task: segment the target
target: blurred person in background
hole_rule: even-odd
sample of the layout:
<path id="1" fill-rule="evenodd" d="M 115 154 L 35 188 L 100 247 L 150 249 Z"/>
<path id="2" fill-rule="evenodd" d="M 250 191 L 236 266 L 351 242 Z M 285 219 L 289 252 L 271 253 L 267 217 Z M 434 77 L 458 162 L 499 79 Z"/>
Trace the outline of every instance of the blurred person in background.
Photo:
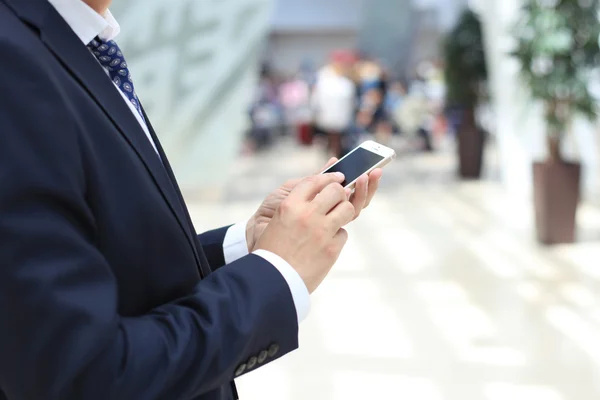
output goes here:
<path id="1" fill-rule="evenodd" d="M 280 102 L 284 109 L 285 113 L 285 124 L 288 131 L 293 128 L 297 130 L 309 124 L 311 116 L 310 109 L 310 91 L 309 84 L 304 78 L 303 72 L 300 72 L 289 79 L 282 84 L 279 89 L 279 94 Z"/>
<path id="2" fill-rule="evenodd" d="M 385 103 L 387 85 L 384 80 L 378 80 L 372 84 L 368 90 L 363 94 L 359 112 L 367 113 L 369 117 L 368 123 L 366 129 L 375 136 L 376 141 L 385 145 L 389 144 L 390 139 L 393 132 L 393 124 Z"/>
<path id="3" fill-rule="evenodd" d="M 368 135 L 370 135 L 369 126 L 372 121 L 372 113 L 370 108 L 358 108 L 355 119 L 343 137 L 342 142 L 342 156 L 344 156 L 353 150 L 361 143 L 366 140 Z"/>
<path id="4" fill-rule="evenodd" d="M 263 150 L 273 143 L 275 137 L 278 129 L 281 123 L 280 119 L 280 115 L 275 104 L 264 98 L 258 98 L 252 105 L 249 112 L 251 125 L 250 136 L 254 151 L 259 150 Z"/>
<path id="5" fill-rule="evenodd" d="M 285 124 L 281 107 L 275 75 L 267 64 L 262 66 L 259 83 L 256 89 L 255 97 L 249 109 L 250 127 L 250 138 L 252 150 L 261 150 L 266 148 L 272 144 L 279 130 Z"/>
<path id="6" fill-rule="evenodd" d="M 422 63 L 420 67 L 420 73 L 424 81 L 424 90 L 430 105 L 431 112 L 430 133 L 432 137 L 436 142 L 440 140 L 442 136 L 446 134 L 448 129 L 445 114 L 445 108 L 446 86 L 444 80 L 444 74 L 441 62 L 430 61 Z"/>
<path id="7" fill-rule="evenodd" d="M 299 74 L 301 79 L 306 82 L 310 89 L 312 89 L 316 82 L 317 71 L 312 60 L 306 57 L 301 63 L 299 70 Z"/>
<path id="8" fill-rule="evenodd" d="M 233 379 L 267 364 L 298 347 L 298 326 L 308 313 L 310 297 L 329 272 L 348 239 L 344 227 L 371 201 L 382 170 L 360 178 L 352 196 L 340 185 L 345 177 L 328 173 L 290 181 L 269 195 L 254 215 L 242 223 L 197 235 L 169 162 L 136 93 L 134 79 L 116 41 L 120 27 L 108 10 L 110 0 L 0 0 L 0 122 L 2 141 L 0 148 L 0 249 L 0 400 L 119 400 L 230 400 L 237 397 Z"/>
<path id="9" fill-rule="evenodd" d="M 408 92 L 404 99 L 395 110 L 392 117 L 402 133 L 410 139 L 418 139 L 420 148 L 426 151 L 432 151 L 431 130 L 433 121 L 430 104 L 425 88 L 423 80 L 417 77 L 411 84 Z"/>
<path id="10" fill-rule="evenodd" d="M 406 89 L 404 85 L 401 81 L 393 81 L 390 85 L 389 89 L 386 94 L 385 101 L 385 108 L 388 114 L 388 115 L 392 115 L 398 110 L 401 105 L 407 94 Z"/>
<path id="11" fill-rule="evenodd" d="M 327 137 L 327 149 L 330 156 L 340 158 L 343 152 L 342 143 L 343 136 L 351 126 L 356 108 L 356 86 L 351 77 L 352 66 L 354 62 L 352 55 L 347 52 L 337 51 L 332 54 L 330 62 L 318 72 L 312 95 L 311 102 L 316 128 L 326 133 Z"/>
<path id="12" fill-rule="evenodd" d="M 383 80 L 383 69 L 381 65 L 375 61 L 363 55 L 363 59 L 358 61 L 356 64 L 356 72 L 359 88 L 359 94 L 361 98 L 370 90 L 378 87 L 379 83 Z"/>

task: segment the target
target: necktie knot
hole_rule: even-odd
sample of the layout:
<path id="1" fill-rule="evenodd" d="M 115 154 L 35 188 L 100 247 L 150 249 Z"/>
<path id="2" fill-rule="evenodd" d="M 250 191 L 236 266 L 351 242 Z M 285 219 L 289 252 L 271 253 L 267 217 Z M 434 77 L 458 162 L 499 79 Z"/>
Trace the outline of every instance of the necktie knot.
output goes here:
<path id="1" fill-rule="evenodd" d="M 138 111 L 139 115 L 143 117 L 141 105 L 138 99 L 130 72 L 127 63 L 121 50 L 115 41 L 103 41 L 97 37 L 88 44 L 88 48 L 96 58 L 101 65 L 105 68 L 113 82 Z"/>

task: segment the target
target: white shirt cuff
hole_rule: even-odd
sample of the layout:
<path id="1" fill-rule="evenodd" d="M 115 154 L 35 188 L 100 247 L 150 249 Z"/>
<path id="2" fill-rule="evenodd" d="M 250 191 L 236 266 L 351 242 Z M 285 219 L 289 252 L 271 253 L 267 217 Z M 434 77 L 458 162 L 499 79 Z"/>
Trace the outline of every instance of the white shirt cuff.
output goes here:
<path id="1" fill-rule="evenodd" d="M 235 224 L 228 229 L 225 236 L 223 244 L 223 250 L 225 262 L 226 265 L 231 263 L 249 254 L 246 234 L 247 220 L 246 222 Z"/>
<path id="2" fill-rule="evenodd" d="M 308 315 L 310 308 L 310 295 L 306 286 L 300 276 L 292 266 L 279 256 L 271 252 L 264 250 L 257 250 L 252 253 L 263 258 L 274 266 L 281 274 L 287 283 L 290 289 L 297 314 L 298 321 L 299 325 Z"/>

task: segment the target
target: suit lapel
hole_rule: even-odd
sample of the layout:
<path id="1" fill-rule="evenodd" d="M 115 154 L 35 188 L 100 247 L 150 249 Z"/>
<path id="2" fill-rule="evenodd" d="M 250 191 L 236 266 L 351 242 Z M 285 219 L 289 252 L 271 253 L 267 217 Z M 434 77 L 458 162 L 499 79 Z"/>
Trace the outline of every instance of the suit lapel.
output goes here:
<path id="1" fill-rule="evenodd" d="M 195 240 L 191 234 L 174 185 L 169 174 L 139 124 L 137 120 L 107 75 L 86 47 L 81 43 L 58 13 L 53 10 L 47 12 L 40 30 L 41 39 L 62 63 L 64 66 L 87 91 L 117 128 L 141 160 L 154 181 L 185 234 L 193 250 L 199 264 Z M 166 158 L 162 152 L 161 156 L 166 164 Z"/>
<path id="2" fill-rule="evenodd" d="M 170 164 L 158 137 L 143 106 L 142 107 L 142 112 L 148 128 L 164 166 L 164 168 L 171 181 L 173 188 L 176 193 L 181 209 L 187 222 L 188 229 L 188 233 L 195 242 L 196 233 L 190 217 L 182 194 L 179 188 L 174 174 Z M 197 261 L 200 267 L 200 272 L 203 276 L 207 276 L 210 272 L 210 268 L 208 268 L 208 262 L 203 254 L 198 253 L 196 246 L 193 246 L 194 253 Z"/>

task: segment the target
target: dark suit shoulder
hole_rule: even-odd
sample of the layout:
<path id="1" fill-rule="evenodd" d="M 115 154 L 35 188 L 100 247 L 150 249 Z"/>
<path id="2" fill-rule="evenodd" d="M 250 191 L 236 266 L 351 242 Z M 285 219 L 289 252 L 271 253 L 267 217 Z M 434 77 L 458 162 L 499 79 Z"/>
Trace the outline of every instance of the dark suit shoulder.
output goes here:
<path id="1" fill-rule="evenodd" d="M 0 80 L 3 86 L 3 90 L 6 90 L 7 82 L 14 84 L 14 88 L 18 88 L 17 84 L 21 84 L 21 91 L 25 93 L 35 88 L 38 96 L 43 95 L 40 91 L 40 83 L 44 81 L 46 91 L 51 88 L 54 90 L 53 97 L 60 92 L 61 85 L 53 77 L 54 68 L 50 64 L 56 60 L 42 41 L 37 28 L 25 22 L 18 17 L 0 0 L 0 60 Z"/>
<path id="2" fill-rule="evenodd" d="M 38 168 L 45 170 L 60 169 L 62 173 L 76 174 L 78 180 L 81 184 L 80 166 L 81 162 L 79 132 L 66 95 L 48 64 L 48 53 L 43 44 L 32 36 L 28 38 L 21 37 L 18 29 L 10 36 L 6 34 L 7 28 L 4 24 L 5 20 L 10 20 L 9 12 L 0 8 L 0 71 L 0 157 L 6 173 L 10 169 L 24 168 L 36 174 L 26 174 L 32 178 L 42 173 Z M 45 55 L 39 54 L 45 51 Z"/>
<path id="3" fill-rule="evenodd" d="M 0 1 L 0 46 L 7 43 L 27 43 L 35 40 L 39 41 L 39 33 L 38 29 L 22 20 L 1 0 Z"/>

